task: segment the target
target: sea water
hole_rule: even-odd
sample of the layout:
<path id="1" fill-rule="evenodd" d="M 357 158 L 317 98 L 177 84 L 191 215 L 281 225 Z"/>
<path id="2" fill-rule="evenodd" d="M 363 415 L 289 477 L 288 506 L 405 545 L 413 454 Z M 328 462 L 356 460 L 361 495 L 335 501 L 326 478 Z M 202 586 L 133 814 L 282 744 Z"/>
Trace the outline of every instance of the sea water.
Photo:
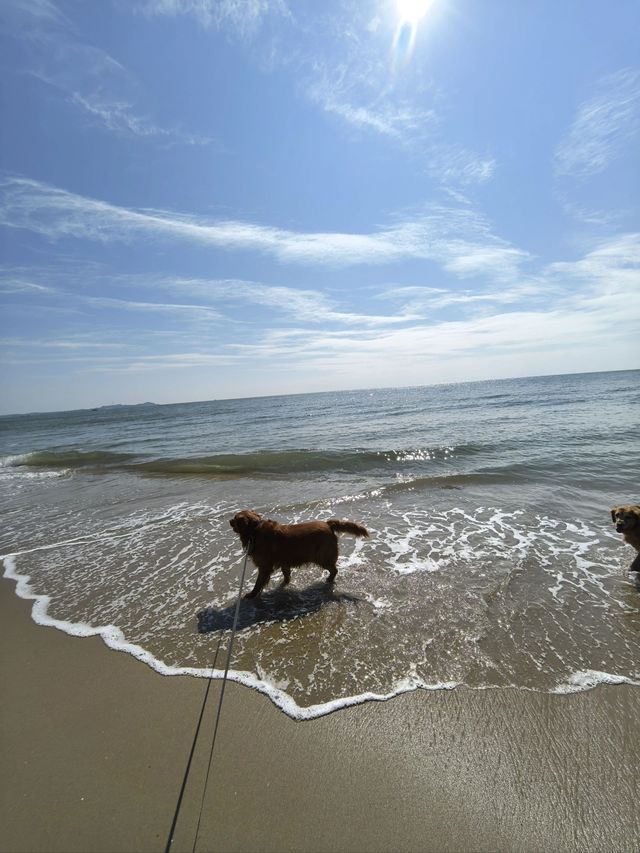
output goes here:
<path id="1" fill-rule="evenodd" d="M 19 596 L 34 598 L 33 619 L 77 635 L 100 634 L 110 647 L 131 653 L 162 673 L 221 677 L 242 566 L 242 549 L 228 522 L 237 509 L 251 508 L 283 523 L 337 517 L 364 523 L 372 538 L 340 537 L 339 573 L 334 587 L 326 585 L 319 567 L 295 568 L 290 586 L 281 589 L 275 576 L 259 601 L 242 602 L 229 677 L 265 693 L 292 717 L 310 718 L 347 705 L 417 689 L 510 688 L 566 693 L 606 682 L 640 684 L 640 597 L 635 576 L 625 573 L 635 554 L 611 525 L 609 509 L 617 503 L 639 503 L 640 371 L 626 371 L 432 386 L 215 401 L 188 404 L 124 406 L 0 418 L 0 546 L 5 576 L 15 579 Z M 250 562 L 245 590 L 256 574 Z"/>

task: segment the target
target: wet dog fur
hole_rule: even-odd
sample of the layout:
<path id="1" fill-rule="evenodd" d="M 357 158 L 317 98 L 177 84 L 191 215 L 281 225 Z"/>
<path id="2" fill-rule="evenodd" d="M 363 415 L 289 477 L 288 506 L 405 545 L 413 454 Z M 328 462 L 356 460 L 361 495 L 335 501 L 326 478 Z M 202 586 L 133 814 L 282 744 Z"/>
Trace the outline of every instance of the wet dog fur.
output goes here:
<path id="1" fill-rule="evenodd" d="M 324 521 L 312 521 L 296 524 L 282 524 L 265 518 L 250 509 L 237 512 L 229 524 L 239 537 L 244 547 L 249 549 L 249 556 L 258 570 L 258 575 L 253 589 L 244 597 L 256 599 L 269 581 L 273 572 L 280 568 L 283 575 L 283 585 L 289 584 L 292 568 L 307 564 L 318 565 L 329 573 L 327 582 L 332 584 L 337 573 L 338 543 L 337 532 L 345 532 L 357 537 L 368 537 L 369 533 L 364 526 L 354 522 L 331 519 Z"/>
<path id="2" fill-rule="evenodd" d="M 623 540 L 629 544 L 638 552 L 628 571 L 640 572 L 640 505 L 622 505 L 614 507 L 611 511 L 611 517 L 617 532 L 623 534 Z"/>

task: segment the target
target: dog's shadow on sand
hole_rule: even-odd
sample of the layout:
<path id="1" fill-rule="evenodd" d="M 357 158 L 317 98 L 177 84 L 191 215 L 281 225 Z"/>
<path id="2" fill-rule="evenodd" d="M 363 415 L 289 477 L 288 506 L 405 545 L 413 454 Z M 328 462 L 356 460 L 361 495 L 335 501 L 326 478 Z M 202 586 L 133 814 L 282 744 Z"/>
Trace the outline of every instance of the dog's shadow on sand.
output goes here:
<path id="1" fill-rule="evenodd" d="M 317 583 L 302 589 L 295 589 L 288 587 L 281 587 L 265 592 L 257 599 L 242 599 L 239 608 L 237 630 L 242 630 L 262 622 L 283 621 L 292 620 L 318 611 L 329 603 L 357 603 L 363 600 L 347 592 L 338 593 L 328 583 Z M 198 633 L 203 634 L 232 629 L 236 605 L 235 601 L 220 610 L 213 607 L 206 607 L 197 614 Z"/>

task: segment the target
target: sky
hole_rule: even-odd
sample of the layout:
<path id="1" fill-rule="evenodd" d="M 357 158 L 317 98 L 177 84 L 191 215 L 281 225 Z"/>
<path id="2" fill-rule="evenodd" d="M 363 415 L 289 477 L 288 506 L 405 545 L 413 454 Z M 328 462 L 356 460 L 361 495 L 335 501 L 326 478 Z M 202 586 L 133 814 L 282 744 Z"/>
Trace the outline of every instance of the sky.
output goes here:
<path id="1" fill-rule="evenodd" d="M 0 10 L 0 317 L 0 413 L 57 410 L 149 401 L 158 403 L 636 368 L 640 367 L 640 47 L 640 5 L 634 0 L 521 0 L 100 0 L 3 0 Z"/>

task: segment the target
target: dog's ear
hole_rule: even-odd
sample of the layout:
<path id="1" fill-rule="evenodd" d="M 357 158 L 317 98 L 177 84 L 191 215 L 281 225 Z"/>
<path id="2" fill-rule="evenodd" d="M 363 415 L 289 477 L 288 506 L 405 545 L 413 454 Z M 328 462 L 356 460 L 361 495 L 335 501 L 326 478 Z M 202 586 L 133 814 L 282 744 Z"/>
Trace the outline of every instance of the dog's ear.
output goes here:
<path id="1" fill-rule="evenodd" d="M 615 507 L 611 509 L 611 516 L 612 522 L 616 523 L 615 522 L 616 518 L 616 513 L 617 507 Z"/>
<path id="2" fill-rule="evenodd" d="M 260 524 L 260 518 L 252 513 L 251 516 L 245 516 L 244 523 L 245 521 L 245 529 L 249 532 L 254 532 Z"/>

